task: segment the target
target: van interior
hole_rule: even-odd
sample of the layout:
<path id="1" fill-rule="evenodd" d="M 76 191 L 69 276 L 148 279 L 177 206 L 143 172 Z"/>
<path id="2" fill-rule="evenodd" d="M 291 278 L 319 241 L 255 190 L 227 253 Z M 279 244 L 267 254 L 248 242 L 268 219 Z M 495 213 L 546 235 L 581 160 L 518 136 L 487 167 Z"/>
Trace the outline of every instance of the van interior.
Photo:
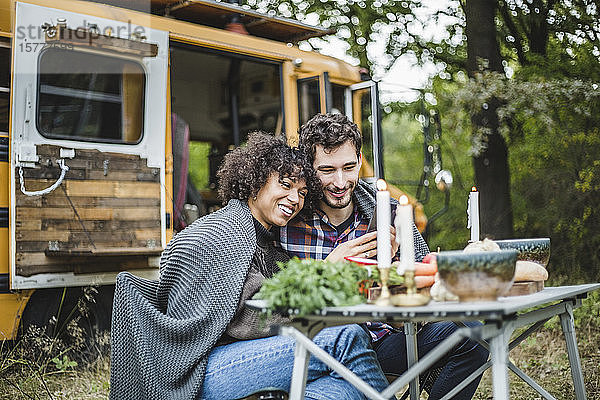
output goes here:
<path id="1" fill-rule="evenodd" d="M 185 198 L 175 198 L 174 225 L 177 229 L 185 226 L 183 204 L 195 205 L 200 216 L 212 211 L 221 205 L 216 195 L 216 173 L 225 154 L 233 148 L 245 142 L 249 133 L 257 130 L 280 135 L 284 124 L 282 93 L 281 64 L 269 61 L 175 43 L 171 43 L 170 58 L 171 106 L 173 121 L 174 192 L 176 197 L 180 192 Z"/>

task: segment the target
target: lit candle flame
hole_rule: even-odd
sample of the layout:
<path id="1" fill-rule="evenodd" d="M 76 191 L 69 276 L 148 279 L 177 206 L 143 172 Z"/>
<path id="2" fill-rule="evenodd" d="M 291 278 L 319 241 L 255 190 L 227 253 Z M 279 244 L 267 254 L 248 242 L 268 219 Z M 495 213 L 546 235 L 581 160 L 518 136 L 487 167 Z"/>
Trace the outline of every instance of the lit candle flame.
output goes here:
<path id="1" fill-rule="evenodd" d="M 408 197 L 406 195 L 402 195 L 399 200 L 399 204 L 403 206 L 408 205 L 409 203 Z"/>
<path id="2" fill-rule="evenodd" d="M 477 190 L 477 189 L 474 185 L 471 189 L 472 192 L 476 192 Z"/>
<path id="3" fill-rule="evenodd" d="M 376 184 L 377 188 L 379 191 L 383 191 L 387 190 L 387 185 L 384 179 L 379 179 Z"/>

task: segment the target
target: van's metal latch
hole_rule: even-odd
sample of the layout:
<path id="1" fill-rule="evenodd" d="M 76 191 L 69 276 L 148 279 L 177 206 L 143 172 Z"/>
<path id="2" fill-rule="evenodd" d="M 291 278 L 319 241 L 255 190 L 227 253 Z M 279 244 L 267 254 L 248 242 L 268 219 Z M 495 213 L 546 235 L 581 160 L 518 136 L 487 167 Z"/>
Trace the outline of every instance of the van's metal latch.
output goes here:
<path id="1" fill-rule="evenodd" d="M 74 158 L 75 156 L 75 149 L 71 149 L 61 148 L 60 151 L 60 158 Z"/>

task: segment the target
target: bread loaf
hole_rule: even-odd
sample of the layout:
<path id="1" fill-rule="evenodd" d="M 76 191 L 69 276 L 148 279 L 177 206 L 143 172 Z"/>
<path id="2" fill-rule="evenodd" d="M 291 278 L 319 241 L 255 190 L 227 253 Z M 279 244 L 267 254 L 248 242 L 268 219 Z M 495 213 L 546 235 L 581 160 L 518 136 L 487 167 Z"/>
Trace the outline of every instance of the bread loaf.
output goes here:
<path id="1" fill-rule="evenodd" d="M 548 279 L 548 272 L 544 267 L 537 263 L 529 261 L 516 261 L 515 278 L 515 282 L 532 281 L 544 281 Z"/>
<path id="2" fill-rule="evenodd" d="M 500 247 L 493 241 L 489 239 L 485 238 L 483 241 L 479 241 L 471 243 L 466 246 L 463 251 L 465 252 L 469 252 L 492 251 L 501 251 Z"/>

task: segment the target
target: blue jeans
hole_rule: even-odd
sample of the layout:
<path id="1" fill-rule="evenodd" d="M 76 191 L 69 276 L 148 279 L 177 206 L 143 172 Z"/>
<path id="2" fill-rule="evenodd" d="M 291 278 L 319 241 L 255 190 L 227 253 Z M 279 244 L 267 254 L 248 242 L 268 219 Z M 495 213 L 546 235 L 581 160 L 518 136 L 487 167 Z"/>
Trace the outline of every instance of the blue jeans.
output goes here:
<path id="1" fill-rule="evenodd" d="M 215 347 L 210 353 L 204 382 L 202 400 L 219 400 L 243 398 L 267 387 L 273 387 L 289 392 L 292 375 L 295 342 L 290 337 L 275 336 L 266 338 L 236 342 L 228 345 Z M 369 336 L 357 325 L 346 325 L 324 329 L 313 338 L 314 342 L 378 391 L 382 391 L 388 384 L 377 362 L 375 352 L 371 349 Z M 315 357 L 310 357 L 306 390 L 306 399 L 331 400 L 365 399 L 364 395 Z"/>
<path id="2" fill-rule="evenodd" d="M 440 374 L 433 384 L 429 396 L 429 400 L 436 400 L 442 397 L 487 361 L 488 351 L 475 341 L 465 338 L 445 356 L 438 360 L 430 370 L 441 368 Z M 407 370 L 406 347 L 406 338 L 404 332 L 394 332 L 377 341 L 373 345 L 382 368 L 386 374 L 399 376 Z M 459 328 L 456 324 L 449 322 L 426 323 L 418 332 L 417 337 L 418 356 L 419 360 Z M 481 379 L 481 375 L 452 398 L 456 400 L 470 400 L 473 396 Z M 478 322 L 467 322 L 467 326 L 482 325 Z"/>

